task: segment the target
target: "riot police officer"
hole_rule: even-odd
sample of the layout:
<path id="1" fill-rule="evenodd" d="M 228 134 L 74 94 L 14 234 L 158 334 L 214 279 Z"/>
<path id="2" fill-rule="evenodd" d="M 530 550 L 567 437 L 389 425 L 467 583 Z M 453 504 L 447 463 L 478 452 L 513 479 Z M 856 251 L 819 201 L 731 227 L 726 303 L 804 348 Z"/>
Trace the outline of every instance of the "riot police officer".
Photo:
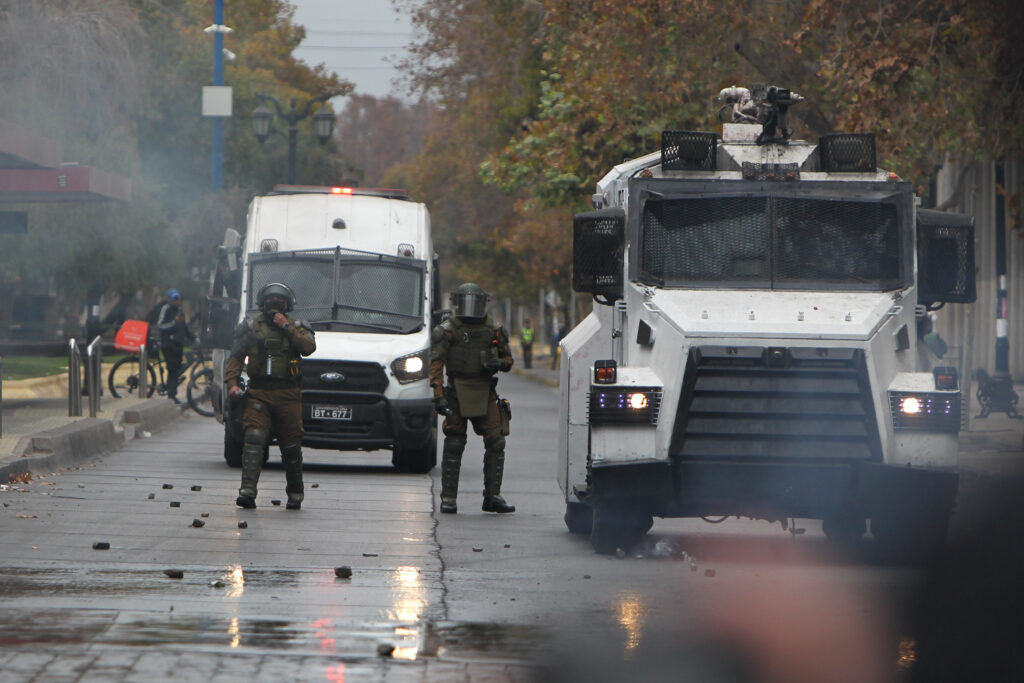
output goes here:
<path id="1" fill-rule="evenodd" d="M 510 415 L 507 402 L 499 399 L 496 392 L 496 371 L 510 371 L 513 363 L 506 330 L 485 314 L 489 296 L 475 283 L 463 283 L 450 297 L 454 315 L 433 330 L 429 375 L 436 411 L 446 417 L 443 424 L 442 485 L 440 509 L 442 513 L 457 513 L 456 501 L 462 454 L 466 444 L 467 421 L 472 422 L 475 433 L 484 438 L 484 485 L 482 509 L 486 512 L 512 513 L 516 507 L 507 503 L 500 494 L 504 462 L 505 441 Z M 446 369 L 448 382 L 445 387 L 443 375 Z"/>
<path id="2" fill-rule="evenodd" d="M 306 322 L 294 319 L 287 314 L 294 308 L 295 298 L 290 288 L 280 283 L 270 283 L 258 292 L 257 303 L 261 312 L 254 318 L 248 318 L 236 327 L 233 347 L 225 371 L 225 382 L 232 397 L 241 395 L 240 376 L 244 366 L 249 378 L 243 421 L 244 435 L 241 482 L 236 504 L 244 508 L 254 508 L 258 482 L 262 467 L 264 450 L 274 432 L 277 436 L 286 476 L 287 510 L 299 510 L 304 498 L 301 443 L 303 433 L 300 383 L 301 357 L 310 355 L 316 348 L 314 333 Z"/>

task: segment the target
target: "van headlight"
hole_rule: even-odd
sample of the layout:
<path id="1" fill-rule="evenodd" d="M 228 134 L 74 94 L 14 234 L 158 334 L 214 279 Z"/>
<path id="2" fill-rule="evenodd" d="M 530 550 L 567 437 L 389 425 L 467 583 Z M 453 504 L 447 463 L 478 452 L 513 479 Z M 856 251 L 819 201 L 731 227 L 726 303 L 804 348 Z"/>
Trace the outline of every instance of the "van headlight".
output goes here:
<path id="1" fill-rule="evenodd" d="M 961 394 L 955 393 L 889 391 L 889 402 L 894 428 L 898 430 L 912 430 L 946 432 L 959 432 L 961 420 Z"/>
<path id="2" fill-rule="evenodd" d="M 428 348 L 418 352 L 400 357 L 391 362 L 391 371 L 401 384 L 405 384 L 420 380 L 426 379 L 429 374 L 429 355 L 430 349 Z"/>
<path id="3" fill-rule="evenodd" d="M 603 387 L 593 386 L 590 394 L 589 409 L 589 423 L 594 426 L 609 425 L 656 425 L 661 403 L 662 391 L 660 387 Z"/>

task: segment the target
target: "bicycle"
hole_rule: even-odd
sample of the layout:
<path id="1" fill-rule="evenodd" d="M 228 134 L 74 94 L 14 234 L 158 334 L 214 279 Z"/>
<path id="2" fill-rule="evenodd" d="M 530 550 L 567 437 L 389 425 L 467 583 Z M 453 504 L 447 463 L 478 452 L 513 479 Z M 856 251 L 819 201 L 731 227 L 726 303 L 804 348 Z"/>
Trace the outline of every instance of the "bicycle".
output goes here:
<path id="1" fill-rule="evenodd" d="M 213 416 L 212 401 L 213 381 L 214 375 L 211 361 L 203 349 L 192 349 L 185 354 L 180 372 L 180 377 L 185 377 L 187 372 L 186 393 L 189 406 L 199 414 L 205 416 Z M 112 367 L 108 375 L 108 387 L 115 398 L 128 397 L 138 394 L 141 375 L 141 358 L 137 355 L 129 355 L 117 361 Z M 151 343 L 152 357 L 147 364 L 147 397 L 167 394 L 167 376 L 158 344 Z"/>

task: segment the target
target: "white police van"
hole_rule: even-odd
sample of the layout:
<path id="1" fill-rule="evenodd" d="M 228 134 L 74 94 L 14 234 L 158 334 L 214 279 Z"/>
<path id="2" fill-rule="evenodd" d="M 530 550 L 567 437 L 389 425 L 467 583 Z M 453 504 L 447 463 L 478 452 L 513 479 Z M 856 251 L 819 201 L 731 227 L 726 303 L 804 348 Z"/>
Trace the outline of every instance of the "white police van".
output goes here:
<path id="1" fill-rule="evenodd" d="M 432 244 L 430 218 L 426 205 L 412 201 L 404 190 L 278 185 L 270 195 L 255 197 L 250 204 L 244 237 L 229 229 L 221 248 L 203 332 L 214 351 L 216 382 L 221 386 L 233 328 L 243 317 L 258 314 L 255 298 L 262 287 L 275 281 L 287 284 L 296 295 L 294 317 L 307 321 L 316 333 L 317 350 L 303 361 L 301 382 L 305 447 L 340 450 L 388 450 L 397 470 L 426 473 L 436 464 L 436 421 L 428 379 L 430 332 L 437 319 L 439 275 Z M 225 425 L 224 456 L 230 466 L 241 466 L 241 403 L 222 392 L 214 400 L 215 414 Z"/>

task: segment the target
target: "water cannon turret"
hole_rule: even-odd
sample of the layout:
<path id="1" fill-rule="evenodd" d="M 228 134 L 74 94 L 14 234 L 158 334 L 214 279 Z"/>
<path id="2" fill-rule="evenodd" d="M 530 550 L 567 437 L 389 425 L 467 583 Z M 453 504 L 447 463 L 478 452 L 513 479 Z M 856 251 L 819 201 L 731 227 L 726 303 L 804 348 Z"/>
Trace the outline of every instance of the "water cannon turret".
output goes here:
<path id="1" fill-rule="evenodd" d="M 733 85 L 720 91 L 718 98 L 723 104 L 719 112 L 719 117 L 726 108 L 731 109 L 733 123 L 758 123 L 762 125 L 762 131 L 756 140 L 757 144 L 779 143 L 784 145 L 792 135 L 792 130 L 788 124 L 788 108 L 806 99 L 787 88 L 764 84 L 753 84 L 750 89 Z"/>

